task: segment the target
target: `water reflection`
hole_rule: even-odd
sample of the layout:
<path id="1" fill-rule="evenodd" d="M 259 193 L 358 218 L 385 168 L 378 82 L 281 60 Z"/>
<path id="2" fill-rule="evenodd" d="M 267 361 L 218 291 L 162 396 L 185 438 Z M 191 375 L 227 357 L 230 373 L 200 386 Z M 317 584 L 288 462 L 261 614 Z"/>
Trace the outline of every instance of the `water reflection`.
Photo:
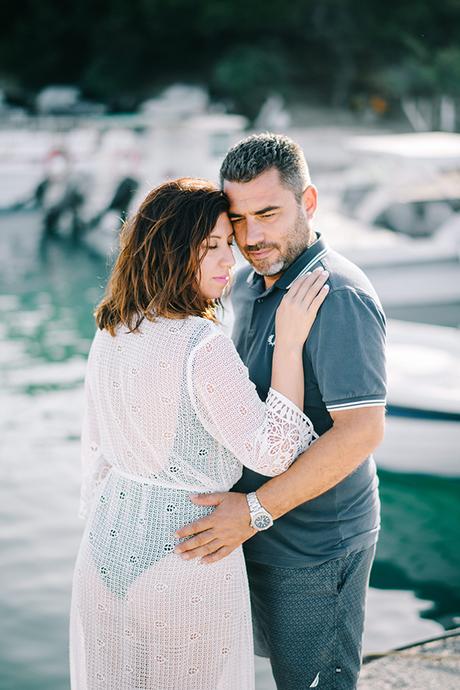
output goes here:
<path id="1" fill-rule="evenodd" d="M 377 588 L 411 590 L 421 599 L 431 600 L 433 605 L 422 613 L 423 617 L 438 621 L 445 627 L 452 627 L 460 623 L 460 592 L 459 588 L 460 554 L 458 547 L 458 527 L 460 523 L 460 480 L 423 476 L 396 474 L 379 471 L 382 506 L 382 531 L 378 551 L 378 556 L 372 572 L 371 584 Z"/>

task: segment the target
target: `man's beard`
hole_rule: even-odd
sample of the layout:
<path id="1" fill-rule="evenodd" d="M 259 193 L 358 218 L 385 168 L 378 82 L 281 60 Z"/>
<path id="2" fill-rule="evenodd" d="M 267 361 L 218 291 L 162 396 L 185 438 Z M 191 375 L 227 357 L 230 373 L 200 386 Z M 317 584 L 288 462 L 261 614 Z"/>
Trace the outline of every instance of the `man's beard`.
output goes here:
<path id="1" fill-rule="evenodd" d="M 243 255 L 249 262 L 257 274 L 267 276 L 274 276 L 279 274 L 288 268 L 303 251 L 307 248 L 308 244 L 309 231 L 307 222 L 300 209 L 294 225 L 287 234 L 285 247 L 282 252 L 280 245 L 276 243 L 261 243 L 254 245 L 246 245 L 242 250 Z M 267 260 L 262 260 L 256 264 L 251 260 L 249 252 L 271 248 L 278 250 L 279 254 L 277 261 L 271 263 Z"/>

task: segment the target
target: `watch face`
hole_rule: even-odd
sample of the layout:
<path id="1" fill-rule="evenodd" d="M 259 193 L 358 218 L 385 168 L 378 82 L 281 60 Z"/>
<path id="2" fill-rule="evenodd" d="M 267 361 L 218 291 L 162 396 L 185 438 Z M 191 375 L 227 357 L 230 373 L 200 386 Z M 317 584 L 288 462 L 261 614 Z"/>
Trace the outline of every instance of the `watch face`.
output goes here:
<path id="1" fill-rule="evenodd" d="M 255 517 L 254 521 L 254 525 L 256 529 L 261 530 L 266 529 L 272 525 L 272 521 L 268 515 L 262 514 L 260 514 Z"/>

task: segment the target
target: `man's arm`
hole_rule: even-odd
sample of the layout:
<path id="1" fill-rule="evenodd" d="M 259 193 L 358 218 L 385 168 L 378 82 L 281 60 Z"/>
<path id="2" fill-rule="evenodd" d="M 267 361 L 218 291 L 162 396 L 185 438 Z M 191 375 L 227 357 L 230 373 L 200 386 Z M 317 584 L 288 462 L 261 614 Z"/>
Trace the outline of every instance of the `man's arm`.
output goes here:
<path id="1" fill-rule="evenodd" d="M 315 498 L 340 482 L 353 472 L 379 444 L 383 439 L 385 406 L 371 406 L 331 412 L 333 426 L 302 454 L 286 472 L 268 481 L 257 490 L 258 501 L 277 519 L 302 503 Z M 175 548 L 186 559 L 200 557 L 207 563 L 215 562 L 226 556 L 256 533 L 249 525 L 249 511 L 244 494 L 228 492 L 202 495 L 192 498 L 193 502 L 200 505 L 213 505 L 218 506 L 212 514 L 179 530 L 176 534 L 180 537 L 193 537 Z"/>
<path id="2" fill-rule="evenodd" d="M 368 293 L 352 288 L 344 287 L 331 292 L 323 304 L 306 345 L 321 395 L 334 425 L 300 456 L 287 472 L 267 482 L 257 492 L 260 502 L 276 519 L 302 503 L 315 498 L 340 482 L 355 470 L 382 440 L 384 423 L 385 379 L 385 319 L 380 307 Z M 204 556 L 206 562 L 218 560 L 255 534 L 249 524 L 249 512 L 244 494 L 222 493 L 193 499 L 196 504 L 218 506 L 211 515 L 178 531 L 180 537 L 196 536 L 176 548 L 189 557 Z"/>
<path id="3" fill-rule="evenodd" d="M 288 471 L 264 484 L 257 492 L 260 503 L 277 519 L 300 504 L 313 499 L 325 492 L 343 480 L 355 470 L 381 442 L 383 438 L 385 406 L 377 406 L 332 412 L 333 427 L 316 441 L 305 453 L 301 455 Z"/>

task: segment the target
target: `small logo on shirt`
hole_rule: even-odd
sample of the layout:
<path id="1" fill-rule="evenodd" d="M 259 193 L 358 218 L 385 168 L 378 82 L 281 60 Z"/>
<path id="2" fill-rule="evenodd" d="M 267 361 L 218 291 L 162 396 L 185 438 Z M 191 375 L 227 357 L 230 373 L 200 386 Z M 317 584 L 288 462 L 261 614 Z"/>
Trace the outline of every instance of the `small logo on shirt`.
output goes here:
<path id="1" fill-rule="evenodd" d="M 309 688 L 319 687 L 319 682 L 320 674 L 318 671 L 318 673 L 313 681 L 310 685 Z"/>
<path id="2" fill-rule="evenodd" d="M 274 347 L 275 343 L 275 334 L 271 334 L 268 338 L 267 341 L 270 346 Z"/>

